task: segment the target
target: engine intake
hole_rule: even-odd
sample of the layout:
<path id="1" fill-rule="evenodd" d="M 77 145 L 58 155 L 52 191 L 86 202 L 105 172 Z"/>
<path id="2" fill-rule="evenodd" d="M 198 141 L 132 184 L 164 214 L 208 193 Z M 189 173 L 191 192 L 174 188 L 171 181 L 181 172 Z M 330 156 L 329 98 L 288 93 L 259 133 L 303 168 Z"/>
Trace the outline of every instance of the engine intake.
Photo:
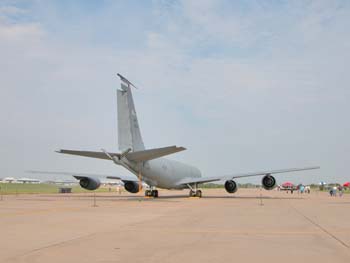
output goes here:
<path id="1" fill-rule="evenodd" d="M 267 190 L 271 190 L 275 188 L 276 184 L 276 179 L 272 176 L 269 174 L 265 175 L 262 179 L 262 186 Z"/>
<path id="2" fill-rule="evenodd" d="M 89 190 L 95 190 L 99 188 L 101 183 L 99 182 L 101 181 L 97 178 L 85 177 L 83 177 L 79 179 L 79 183 L 82 188 Z"/>
<path id="3" fill-rule="evenodd" d="M 124 186 L 125 190 L 131 193 L 138 193 L 139 191 L 139 183 L 132 181 L 124 181 Z"/>
<path id="4" fill-rule="evenodd" d="M 232 180 L 229 180 L 225 182 L 225 188 L 228 193 L 235 193 L 238 189 L 236 182 Z"/>

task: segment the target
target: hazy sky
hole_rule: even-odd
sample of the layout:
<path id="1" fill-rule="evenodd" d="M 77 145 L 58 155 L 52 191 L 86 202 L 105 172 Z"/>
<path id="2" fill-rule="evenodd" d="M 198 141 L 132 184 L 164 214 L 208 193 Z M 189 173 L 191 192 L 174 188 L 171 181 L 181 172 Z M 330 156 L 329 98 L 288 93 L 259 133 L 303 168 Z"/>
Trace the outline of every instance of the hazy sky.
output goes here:
<path id="1" fill-rule="evenodd" d="M 171 158 L 197 165 L 207 176 L 271 169 L 320 165 L 322 170 L 277 176 L 279 182 L 290 180 L 294 182 L 350 181 L 350 120 L 350 1 L 198 1 L 11 1 L 1 0 L 0 7 L 0 176 L 31 176 L 23 172 L 30 169 L 116 174 L 129 173 L 107 161 L 56 154 L 54 150 L 65 149 L 98 150 L 102 148 L 117 152 L 116 90 L 121 84 L 115 73 L 122 73 L 139 87 L 133 94 L 146 148 L 175 145 L 187 147 L 187 151 L 175 154 Z M 239 180 L 257 183 L 260 179 Z"/>

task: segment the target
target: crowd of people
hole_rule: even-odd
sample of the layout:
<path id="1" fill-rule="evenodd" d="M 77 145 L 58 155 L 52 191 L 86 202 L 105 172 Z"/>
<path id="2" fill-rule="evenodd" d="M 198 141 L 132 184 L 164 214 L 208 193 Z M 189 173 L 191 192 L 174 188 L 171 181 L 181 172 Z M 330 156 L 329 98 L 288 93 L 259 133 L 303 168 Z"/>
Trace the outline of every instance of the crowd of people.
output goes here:
<path id="1" fill-rule="evenodd" d="M 338 195 L 340 197 L 342 197 L 344 189 L 340 184 L 338 187 L 334 186 L 335 187 L 330 188 L 329 192 L 330 196 L 335 197 Z"/>

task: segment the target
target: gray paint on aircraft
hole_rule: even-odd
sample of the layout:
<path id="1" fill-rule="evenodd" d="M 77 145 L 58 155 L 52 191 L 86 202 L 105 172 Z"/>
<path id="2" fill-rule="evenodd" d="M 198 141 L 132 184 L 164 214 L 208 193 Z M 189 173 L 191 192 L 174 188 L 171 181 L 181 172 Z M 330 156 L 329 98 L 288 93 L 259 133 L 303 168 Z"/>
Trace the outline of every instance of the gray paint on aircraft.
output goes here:
<path id="1" fill-rule="evenodd" d="M 67 150 L 60 150 L 59 153 L 78 155 L 88 157 L 112 160 L 116 164 L 122 166 L 131 172 L 135 175 L 133 181 L 137 182 L 140 173 L 143 179 L 149 186 L 170 189 L 194 188 L 197 189 L 197 184 L 222 180 L 229 180 L 244 177 L 270 175 L 274 173 L 281 173 L 305 170 L 317 169 L 320 167 L 312 167 L 285 169 L 239 174 L 218 176 L 214 177 L 202 177 L 201 171 L 197 168 L 193 166 L 179 162 L 159 157 L 185 150 L 185 148 L 181 147 L 172 146 L 161 148 L 145 150 L 140 130 L 131 90 L 131 83 L 125 78 L 118 74 L 121 79 L 121 89 L 117 91 L 118 113 L 118 138 L 119 148 L 122 152 L 121 154 L 115 153 L 109 153 L 103 150 L 102 152 Z M 130 178 L 117 177 L 123 181 L 130 181 Z"/>

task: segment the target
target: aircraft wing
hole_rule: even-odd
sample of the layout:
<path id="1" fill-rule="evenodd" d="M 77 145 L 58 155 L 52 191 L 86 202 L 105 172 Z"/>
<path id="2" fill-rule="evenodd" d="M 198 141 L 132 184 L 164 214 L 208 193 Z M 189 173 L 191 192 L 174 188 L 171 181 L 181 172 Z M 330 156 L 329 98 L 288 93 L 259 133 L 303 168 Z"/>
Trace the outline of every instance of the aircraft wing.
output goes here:
<path id="1" fill-rule="evenodd" d="M 94 177 L 101 178 L 114 179 L 124 181 L 138 181 L 138 179 L 135 175 L 123 176 L 115 176 L 103 174 L 85 173 L 74 172 L 58 171 L 46 171 L 31 170 L 25 172 L 36 174 L 56 175 L 67 175 L 72 176 L 78 179 L 84 177 Z"/>
<path id="2" fill-rule="evenodd" d="M 199 178 L 185 178 L 179 181 L 178 184 L 179 185 L 184 185 L 196 183 L 207 183 L 217 181 L 223 180 L 225 178 L 213 177 L 203 177 Z"/>
<path id="3" fill-rule="evenodd" d="M 223 180 L 231 180 L 239 178 L 258 176 L 261 176 L 274 174 L 291 172 L 309 170 L 318 169 L 321 167 L 317 166 L 311 166 L 313 167 L 295 168 L 284 169 L 265 171 L 246 173 L 241 173 L 216 177 L 211 177 L 191 178 L 187 178 L 183 179 L 178 182 L 179 185 L 185 185 L 195 183 L 205 183 Z"/>
<path id="4" fill-rule="evenodd" d="M 235 174 L 231 175 L 231 179 L 241 178 L 248 177 L 265 175 L 270 174 L 274 174 L 291 172 L 308 170 L 319 169 L 321 168 L 318 166 L 311 166 L 313 167 L 296 168 L 282 169 L 276 170 L 264 171 L 248 173 Z M 229 178 L 229 175 L 228 176 Z"/>

